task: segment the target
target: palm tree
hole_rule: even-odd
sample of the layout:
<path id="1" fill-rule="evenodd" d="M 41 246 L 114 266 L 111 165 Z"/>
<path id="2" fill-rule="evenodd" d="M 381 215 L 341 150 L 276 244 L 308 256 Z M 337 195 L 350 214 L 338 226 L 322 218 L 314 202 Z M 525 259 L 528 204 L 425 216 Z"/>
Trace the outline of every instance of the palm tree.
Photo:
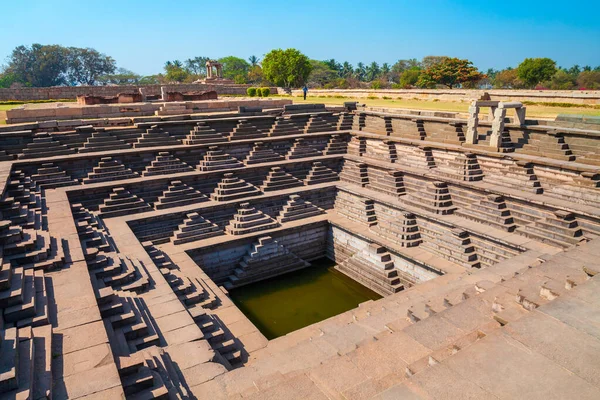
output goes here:
<path id="1" fill-rule="evenodd" d="M 343 77 L 348 78 L 353 73 L 353 69 L 352 65 L 348 62 L 347 61 L 343 63 L 341 72 L 342 76 Z"/>
<path id="2" fill-rule="evenodd" d="M 359 62 L 355 71 L 355 73 L 360 81 L 363 81 L 365 77 L 366 73 L 366 70 L 364 64 L 361 62 Z"/>
<path id="3" fill-rule="evenodd" d="M 251 55 L 248 59 L 248 60 L 253 68 L 255 66 L 259 64 L 260 59 L 254 55 Z"/>
<path id="4" fill-rule="evenodd" d="M 390 67 L 388 63 L 384 63 L 381 68 L 381 74 L 385 76 L 389 74 L 390 72 Z"/>
<path id="5" fill-rule="evenodd" d="M 372 80 L 376 79 L 380 72 L 380 68 L 378 64 L 374 61 L 369 65 L 369 66 L 366 71 L 366 77 L 368 81 L 372 81 Z"/>

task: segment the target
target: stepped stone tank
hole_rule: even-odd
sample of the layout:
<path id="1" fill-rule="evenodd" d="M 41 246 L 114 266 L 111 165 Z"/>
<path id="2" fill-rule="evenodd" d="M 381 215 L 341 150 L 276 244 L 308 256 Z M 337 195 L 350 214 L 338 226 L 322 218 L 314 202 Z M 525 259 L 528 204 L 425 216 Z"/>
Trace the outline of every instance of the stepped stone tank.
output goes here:
<path id="1" fill-rule="evenodd" d="M 441 398 L 600 398 L 598 315 L 600 308 L 600 132 L 527 123 L 524 118 L 493 123 L 416 112 L 410 115 L 389 111 L 328 109 L 321 105 L 292 105 L 255 115 L 136 119 L 120 126 L 30 124 L 26 130 L 11 126 L 0 128 L 0 396 L 4 398 L 252 398 L 342 398 L 346 399 Z M 383 297 L 269 341 L 228 296 L 235 288 L 307 268 L 324 257 L 334 261 L 338 270 Z"/>

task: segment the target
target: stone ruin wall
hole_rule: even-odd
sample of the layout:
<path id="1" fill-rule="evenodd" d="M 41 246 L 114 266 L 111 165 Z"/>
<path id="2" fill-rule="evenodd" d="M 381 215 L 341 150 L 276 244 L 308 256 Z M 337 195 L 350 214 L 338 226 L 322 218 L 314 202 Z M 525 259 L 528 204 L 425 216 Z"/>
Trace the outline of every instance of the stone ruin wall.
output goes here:
<path id="1" fill-rule="evenodd" d="M 79 95 L 104 96 L 115 96 L 121 93 L 138 93 L 138 88 L 143 88 L 147 96 L 157 95 L 161 95 L 161 87 L 166 87 L 168 91 L 175 92 L 216 91 L 220 95 L 246 95 L 246 89 L 251 85 L 224 85 L 202 84 L 190 84 L 162 85 L 159 84 L 155 85 L 135 85 L 113 86 L 78 86 L 74 87 L 66 86 L 62 86 L 43 88 L 0 88 L 0 101 L 12 101 L 10 100 L 20 101 L 62 99 L 74 99 Z M 270 88 L 272 94 L 277 94 L 277 87 Z"/>
<path id="2" fill-rule="evenodd" d="M 469 102 L 482 96 L 483 90 L 457 89 L 384 89 L 379 90 L 367 89 L 310 89 L 309 94 L 313 96 L 343 96 L 351 98 L 384 97 L 399 98 L 409 100 L 415 99 L 424 100 L 462 101 Z M 552 102 L 578 104 L 600 104 L 600 90 L 588 90 L 584 91 L 578 90 L 493 90 L 485 90 L 494 98 L 501 98 L 507 101 L 517 101 Z M 293 90 L 292 94 L 297 97 L 302 96 L 302 90 Z"/>

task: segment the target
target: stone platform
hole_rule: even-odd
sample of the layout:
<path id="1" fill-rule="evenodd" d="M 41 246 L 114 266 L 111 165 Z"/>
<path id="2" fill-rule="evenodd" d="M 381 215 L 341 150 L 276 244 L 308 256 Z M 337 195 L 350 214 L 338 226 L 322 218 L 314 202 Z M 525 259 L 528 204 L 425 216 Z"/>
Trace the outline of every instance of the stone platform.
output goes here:
<path id="1" fill-rule="evenodd" d="M 540 126 L 506 125 L 501 147 L 491 147 L 486 124 L 480 124 L 477 143 L 466 143 L 462 123 L 452 118 L 365 112 L 302 111 L 301 107 L 292 114 L 151 121 L 108 127 L 92 126 L 0 135 L 3 155 L 0 162 L 0 397 L 15 398 L 382 399 L 484 398 L 599 399 L 600 346 L 598 333 L 600 230 L 600 132 L 567 130 L 559 132 Z M 384 296 L 347 312 L 268 341 L 227 296 L 230 289 L 305 267 L 323 256 L 334 260 L 341 272 Z"/>

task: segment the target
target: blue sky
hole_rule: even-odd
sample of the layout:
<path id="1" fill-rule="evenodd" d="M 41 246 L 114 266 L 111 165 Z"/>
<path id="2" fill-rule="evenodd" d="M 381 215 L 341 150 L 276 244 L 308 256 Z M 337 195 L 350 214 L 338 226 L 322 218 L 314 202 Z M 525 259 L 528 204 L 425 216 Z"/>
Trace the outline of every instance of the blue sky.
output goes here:
<path id="1" fill-rule="evenodd" d="M 577 0 L 569 2 L 527 0 L 484 1 L 403 1 L 306 0 L 302 1 L 268 0 L 259 1 L 215 0 L 196 1 L 114 0 L 93 1 L 73 0 L 19 0 L 2 3 L 2 17 L 0 21 L 0 62 L 4 62 L 15 46 L 36 43 L 94 48 L 116 59 L 118 65 L 144 75 L 159 73 L 165 61 L 203 56 L 218 57 L 234 55 L 244 58 L 254 55 L 261 57 L 271 49 L 296 47 L 312 59 L 335 59 L 339 61 L 393 63 L 398 59 L 419 58 L 428 55 L 445 55 L 471 59 L 479 69 L 513 67 L 527 57 L 551 57 L 561 66 L 582 65 L 600 65 L 600 1 Z"/>

